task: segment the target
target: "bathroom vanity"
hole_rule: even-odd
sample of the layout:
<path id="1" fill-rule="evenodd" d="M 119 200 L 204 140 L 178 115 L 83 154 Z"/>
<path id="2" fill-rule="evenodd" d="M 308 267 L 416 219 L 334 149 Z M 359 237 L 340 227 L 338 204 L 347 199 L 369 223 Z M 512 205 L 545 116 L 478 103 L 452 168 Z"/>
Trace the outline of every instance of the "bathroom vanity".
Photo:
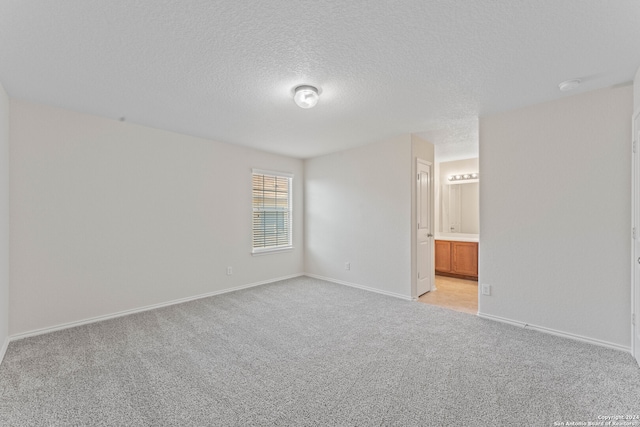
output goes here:
<path id="1" fill-rule="evenodd" d="M 435 273 L 441 275 L 474 280 L 478 280 L 478 242 L 470 241 L 465 239 L 455 240 L 445 240 L 435 239 Z"/>

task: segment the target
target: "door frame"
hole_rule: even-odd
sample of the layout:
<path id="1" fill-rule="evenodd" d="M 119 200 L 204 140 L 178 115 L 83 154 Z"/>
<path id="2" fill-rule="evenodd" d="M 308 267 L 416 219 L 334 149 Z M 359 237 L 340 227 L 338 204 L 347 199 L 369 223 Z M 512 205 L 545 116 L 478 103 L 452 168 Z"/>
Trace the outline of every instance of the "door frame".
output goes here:
<path id="1" fill-rule="evenodd" d="M 640 267 L 637 263 L 640 258 L 640 241 L 640 194 L 638 194 L 640 190 L 640 126 L 635 125 L 640 122 L 640 107 L 634 111 L 632 118 L 632 158 L 631 189 L 632 193 L 631 198 L 631 220 L 632 224 L 631 255 L 631 313 L 632 317 L 631 330 L 631 352 L 640 366 L 640 343 L 638 337 L 640 330 Z"/>

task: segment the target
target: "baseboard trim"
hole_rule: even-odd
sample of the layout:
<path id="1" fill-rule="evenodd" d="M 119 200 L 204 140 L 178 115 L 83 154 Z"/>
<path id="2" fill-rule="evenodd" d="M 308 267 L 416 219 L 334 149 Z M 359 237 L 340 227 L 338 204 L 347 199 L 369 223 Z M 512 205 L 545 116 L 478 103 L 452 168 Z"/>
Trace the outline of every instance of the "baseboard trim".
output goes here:
<path id="1" fill-rule="evenodd" d="M 331 278 L 309 273 L 305 273 L 305 276 L 338 284 L 359 289 L 384 295 L 411 301 L 413 299 L 409 296 L 382 290 L 363 285 Z"/>
<path id="2" fill-rule="evenodd" d="M 10 338 L 11 337 L 7 336 L 0 350 L 0 364 L 1 364 L 7 351 L 10 340 Z"/>
<path id="3" fill-rule="evenodd" d="M 554 329 L 531 324 L 502 317 L 478 312 L 479 317 L 524 328 L 530 329 L 549 334 L 583 342 L 624 352 L 631 353 L 631 348 L 613 343 L 566 332 Z"/>
<path id="4" fill-rule="evenodd" d="M 5 350 L 9 341 L 15 341 L 30 337 L 41 335 L 53 332 L 102 321 L 156 309 L 200 299 L 223 294 L 285 280 L 297 277 L 304 276 L 304 272 L 292 275 L 281 277 L 220 290 L 210 292 L 189 297 L 182 298 L 165 302 L 122 311 L 110 314 L 93 317 L 77 321 L 70 322 L 16 334 L 10 336 L 5 344 Z M 5 356 L 3 351 L 2 356 Z"/>

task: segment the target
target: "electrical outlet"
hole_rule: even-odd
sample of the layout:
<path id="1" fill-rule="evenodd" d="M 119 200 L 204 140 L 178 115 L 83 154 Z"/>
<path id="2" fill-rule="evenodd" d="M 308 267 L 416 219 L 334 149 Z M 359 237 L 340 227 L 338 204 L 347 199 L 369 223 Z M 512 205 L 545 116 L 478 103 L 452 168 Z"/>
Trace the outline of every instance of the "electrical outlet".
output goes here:
<path id="1" fill-rule="evenodd" d="M 233 274 L 233 270 L 231 266 L 228 266 L 226 271 L 227 275 L 231 275 Z"/>
<path id="2" fill-rule="evenodd" d="M 345 265 L 345 270 L 350 270 L 351 268 L 351 264 L 350 262 L 346 262 Z"/>
<path id="3" fill-rule="evenodd" d="M 490 296 L 491 294 L 491 285 L 487 284 L 482 284 L 481 286 L 482 295 Z"/>

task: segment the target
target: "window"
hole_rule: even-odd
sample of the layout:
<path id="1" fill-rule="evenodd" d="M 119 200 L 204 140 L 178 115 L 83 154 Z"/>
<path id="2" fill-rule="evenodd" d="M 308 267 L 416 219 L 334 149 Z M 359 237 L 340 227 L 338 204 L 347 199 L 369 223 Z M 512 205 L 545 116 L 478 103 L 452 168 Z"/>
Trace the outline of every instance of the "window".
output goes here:
<path id="1" fill-rule="evenodd" d="M 292 213 L 291 192 L 293 175 L 276 172 L 271 172 L 254 169 L 252 173 L 252 205 L 253 209 L 252 230 L 252 254 L 277 251 L 292 248 Z"/>

